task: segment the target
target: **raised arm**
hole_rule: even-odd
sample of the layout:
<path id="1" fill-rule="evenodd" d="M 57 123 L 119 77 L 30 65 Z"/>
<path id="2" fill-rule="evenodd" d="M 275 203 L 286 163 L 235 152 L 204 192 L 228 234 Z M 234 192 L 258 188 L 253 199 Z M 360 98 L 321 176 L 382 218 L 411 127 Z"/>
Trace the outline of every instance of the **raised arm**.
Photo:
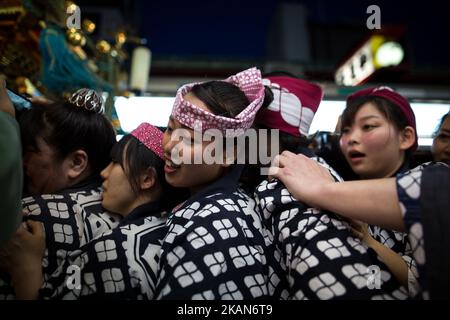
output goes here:
<path id="1" fill-rule="evenodd" d="M 329 210 L 349 218 L 363 221 L 373 225 L 378 225 L 385 228 L 403 231 L 404 226 L 397 194 L 395 178 L 354 181 L 337 183 L 333 181 L 327 170 L 315 161 L 307 157 L 289 152 L 284 152 L 275 159 L 274 166 L 270 168 L 269 175 L 281 180 L 296 199 L 305 202 L 314 207 Z"/>

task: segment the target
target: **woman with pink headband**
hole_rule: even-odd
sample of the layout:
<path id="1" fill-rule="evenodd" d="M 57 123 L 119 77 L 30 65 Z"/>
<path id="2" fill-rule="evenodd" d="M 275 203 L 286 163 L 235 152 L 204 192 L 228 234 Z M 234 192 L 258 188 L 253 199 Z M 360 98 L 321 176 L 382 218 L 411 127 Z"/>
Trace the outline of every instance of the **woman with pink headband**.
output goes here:
<path id="1" fill-rule="evenodd" d="M 164 240 L 162 247 L 160 276 L 157 290 L 159 299 L 249 299 L 278 297 L 285 286 L 280 263 L 276 260 L 271 242 L 261 224 L 261 220 L 254 207 L 254 201 L 237 186 L 243 166 L 235 163 L 236 149 L 232 149 L 231 155 L 223 151 L 222 141 L 233 141 L 248 130 L 252 125 L 257 112 L 264 100 L 264 88 L 262 84 L 260 71 L 254 68 L 239 73 L 225 80 L 185 85 L 178 90 L 172 113 L 163 140 L 166 163 L 165 168 L 165 176 L 168 183 L 175 187 L 189 188 L 191 197 L 173 209 L 168 219 L 168 233 Z M 209 163 L 204 156 L 212 147 L 216 161 Z M 214 138 L 207 135 L 215 133 Z M 204 136 L 200 140 L 195 136 Z"/>
<path id="2" fill-rule="evenodd" d="M 17 299 L 83 299 L 87 298 L 116 299 L 153 299 L 157 276 L 160 242 L 166 234 L 165 219 L 163 215 L 168 204 L 172 203 L 164 195 L 173 194 L 167 190 L 164 179 L 164 156 L 161 142 L 163 134 L 159 129 L 147 123 L 143 123 L 136 129 L 116 143 L 111 152 L 112 161 L 101 173 L 103 180 L 102 207 L 123 217 L 119 227 L 103 234 L 65 257 L 61 257 L 59 267 L 51 274 L 42 274 L 41 263 L 43 251 L 35 250 L 27 250 L 21 253 L 13 252 L 8 265 L 13 278 Z M 42 231 L 28 236 L 19 243 L 22 247 L 46 248 Z M 27 261 L 27 267 L 33 272 L 23 273 L 23 267 L 19 262 Z"/>

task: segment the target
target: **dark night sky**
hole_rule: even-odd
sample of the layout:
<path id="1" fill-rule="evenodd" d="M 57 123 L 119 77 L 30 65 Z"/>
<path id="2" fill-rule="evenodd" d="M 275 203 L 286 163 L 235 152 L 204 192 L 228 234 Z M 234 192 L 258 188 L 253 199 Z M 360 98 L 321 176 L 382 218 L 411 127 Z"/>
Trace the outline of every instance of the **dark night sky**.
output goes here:
<path id="1" fill-rule="evenodd" d="M 140 0 L 135 4 L 141 19 L 140 34 L 148 39 L 154 55 L 197 56 L 210 56 L 236 58 L 262 58 L 266 57 L 267 35 L 278 0 L 269 0 L 185 1 L 155 0 L 147 1 Z M 302 3 L 307 7 L 309 22 L 330 25 L 351 25 L 355 28 L 364 28 L 368 15 L 365 9 L 371 4 L 380 5 L 382 25 L 391 24 L 404 24 L 407 28 L 407 35 L 414 52 L 414 63 L 420 65 L 450 65 L 449 52 L 450 10 L 444 1 L 427 0 L 419 3 L 408 1 L 363 1 L 347 1 L 306 0 L 302 1 L 289 1 Z"/>

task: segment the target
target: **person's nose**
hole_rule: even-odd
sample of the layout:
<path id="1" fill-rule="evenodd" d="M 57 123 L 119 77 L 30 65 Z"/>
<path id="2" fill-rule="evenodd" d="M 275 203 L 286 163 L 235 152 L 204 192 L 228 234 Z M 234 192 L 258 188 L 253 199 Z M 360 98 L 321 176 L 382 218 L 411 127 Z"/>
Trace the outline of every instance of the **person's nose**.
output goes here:
<path id="1" fill-rule="evenodd" d="M 359 143 L 360 139 L 360 131 L 357 129 L 352 129 L 348 132 L 347 137 L 347 144 L 348 146 L 352 146 Z"/>
<path id="2" fill-rule="evenodd" d="M 113 163 L 111 162 L 108 166 L 103 169 L 100 174 L 102 178 L 102 179 L 106 180 L 108 178 L 110 170 L 111 170 Z"/>

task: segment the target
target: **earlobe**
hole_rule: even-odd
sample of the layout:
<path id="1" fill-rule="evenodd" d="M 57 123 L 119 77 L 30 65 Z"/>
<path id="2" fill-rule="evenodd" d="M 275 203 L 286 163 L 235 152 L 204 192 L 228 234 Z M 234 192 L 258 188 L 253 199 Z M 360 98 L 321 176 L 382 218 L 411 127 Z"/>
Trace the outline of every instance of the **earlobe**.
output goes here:
<path id="1" fill-rule="evenodd" d="M 152 188 L 156 183 L 156 172 L 154 168 L 148 168 L 146 172 L 142 175 L 141 174 L 140 185 L 141 189 L 144 190 Z"/>
<path id="2" fill-rule="evenodd" d="M 407 150 L 414 145 L 416 139 L 415 130 L 410 126 L 408 126 L 404 128 L 401 135 L 401 139 L 400 148 L 403 150 Z"/>
<path id="3" fill-rule="evenodd" d="M 66 158 L 68 162 L 68 174 L 69 178 L 74 179 L 75 179 L 81 176 L 86 170 L 88 166 L 88 157 L 87 153 L 83 150 L 80 149 L 73 152 Z"/>

